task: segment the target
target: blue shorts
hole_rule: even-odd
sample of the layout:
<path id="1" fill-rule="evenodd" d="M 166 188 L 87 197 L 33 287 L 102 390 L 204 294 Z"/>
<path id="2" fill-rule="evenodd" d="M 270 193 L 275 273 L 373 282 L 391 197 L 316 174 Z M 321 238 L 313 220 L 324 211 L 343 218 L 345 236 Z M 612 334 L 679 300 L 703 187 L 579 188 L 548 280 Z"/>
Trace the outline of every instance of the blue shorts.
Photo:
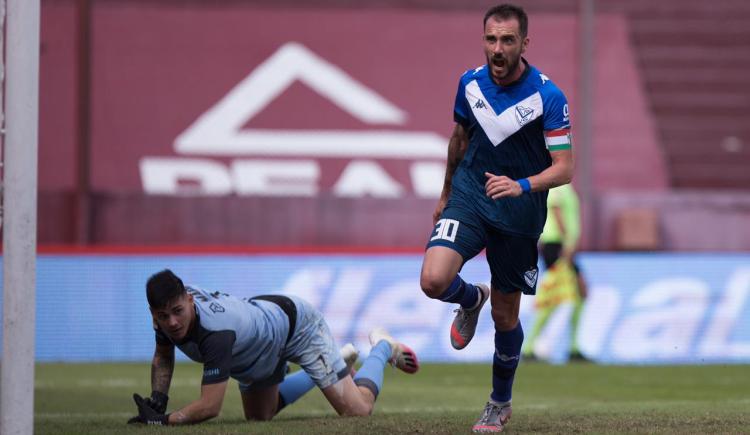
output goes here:
<path id="1" fill-rule="evenodd" d="M 298 297 L 290 296 L 294 302 L 297 310 L 297 317 L 295 331 L 284 348 L 280 362 L 271 376 L 254 382 L 249 385 L 240 382 L 240 390 L 244 392 L 254 391 L 281 383 L 288 372 L 287 362 L 298 363 L 319 388 L 323 389 L 334 384 L 349 374 L 345 362 L 341 356 L 329 328 L 322 315 L 318 310 L 306 301 Z"/>
<path id="2" fill-rule="evenodd" d="M 485 222 L 478 213 L 466 207 L 459 207 L 449 202 L 435 226 L 426 247 L 443 246 L 453 249 L 461 255 L 464 263 L 478 254 L 486 247 L 486 257 L 491 273 L 491 287 L 504 293 L 522 292 L 529 295 L 535 295 L 538 275 L 538 259 L 537 238 L 520 237 L 503 233 Z"/>

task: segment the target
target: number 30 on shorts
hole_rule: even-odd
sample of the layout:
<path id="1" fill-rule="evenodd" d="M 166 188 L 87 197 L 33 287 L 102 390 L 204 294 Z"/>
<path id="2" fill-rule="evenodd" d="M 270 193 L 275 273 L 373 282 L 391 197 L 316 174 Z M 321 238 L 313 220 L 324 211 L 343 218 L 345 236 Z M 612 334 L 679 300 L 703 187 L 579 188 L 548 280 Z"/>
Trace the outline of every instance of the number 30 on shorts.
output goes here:
<path id="1" fill-rule="evenodd" d="M 459 225 L 459 221 L 452 219 L 444 219 L 439 220 L 436 224 L 435 229 L 435 235 L 429 240 L 432 241 L 439 239 L 447 240 L 451 242 L 455 242 L 455 239 Z"/>

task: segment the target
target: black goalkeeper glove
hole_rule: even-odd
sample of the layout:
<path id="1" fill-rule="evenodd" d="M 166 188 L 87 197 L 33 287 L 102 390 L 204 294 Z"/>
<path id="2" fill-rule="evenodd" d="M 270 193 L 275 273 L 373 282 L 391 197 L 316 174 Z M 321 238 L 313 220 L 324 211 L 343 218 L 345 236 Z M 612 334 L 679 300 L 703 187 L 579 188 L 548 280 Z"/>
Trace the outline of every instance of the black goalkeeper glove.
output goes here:
<path id="1" fill-rule="evenodd" d="M 165 413 L 167 408 L 167 404 L 169 399 L 168 395 L 155 390 L 151 392 L 151 397 L 145 399 L 145 402 L 150 408 L 159 413 Z M 128 424 L 132 424 L 139 423 L 146 424 L 146 422 L 141 419 L 140 415 L 132 418 L 128 420 Z"/>
<path id="2" fill-rule="evenodd" d="M 162 412 L 159 412 L 151 407 L 151 400 L 142 398 L 141 396 L 136 393 L 132 395 L 137 407 L 139 415 L 130 419 L 127 424 L 140 423 L 154 425 L 168 425 L 168 415 L 166 415 Z M 166 402 L 162 405 L 166 408 Z"/>
<path id="3" fill-rule="evenodd" d="M 150 398 L 146 398 L 145 401 L 148 406 L 159 413 L 165 413 L 167 409 L 167 405 L 169 398 L 167 394 L 153 390 L 151 394 Z"/>

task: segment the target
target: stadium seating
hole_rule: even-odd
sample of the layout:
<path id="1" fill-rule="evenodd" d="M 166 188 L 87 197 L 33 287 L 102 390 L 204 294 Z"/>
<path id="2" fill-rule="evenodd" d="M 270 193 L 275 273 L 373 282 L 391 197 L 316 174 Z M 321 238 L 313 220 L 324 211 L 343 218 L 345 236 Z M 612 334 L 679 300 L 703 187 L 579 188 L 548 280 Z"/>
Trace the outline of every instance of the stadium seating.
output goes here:
<path id="1" fill-rule="evenodd" d="M 596 4 L 599 11 L 624 13 L 629 19 L 632 39 L 671 175 L 671 184 L 673 188 L 709 189 L 716 188 L 747 189 L 750 184 L 750 125 L 746 120 L 750 110 L 750 83 L 747 79 L 750 66 L 750 27 L 746 24 L 750 15 L 750 2 L 739 0 L 725 0 L 709 2 L 694 0 L 630 1 L 600 0 Z M 529 2 L 545 8 L 550 7 L 549 1 Z"/>
<path id="2" fill-rule="evenodd" d="M 620 13 L 628 17 L 633 43 L 669 169 L 672 187 L 692 189 L 749 189 L 750 183 L 750 125 L 746 120 L 750 110 L 750 82 L 746 79 L 750 64 L 750 2 L 743 0 L 718 0 L 709 2 L 702 0 L 594 0 L 597 13 Z M 457 2 L 449 0 L 361 1 L 360 6 L 423 8 L 454 10 L 483 10 L 499 2 L 483 0 Z M 519 3 L 531 13 L 576 13 L 581 2 L 577 0 L 524 0 Z M 345 0 L 316 0 L 316 4 L 329 7 L 352 6 Z M 277 3 L 298 4 L 299 0 L 260 0 L 259 3 Z"/>
<path id="3" fill-rule="evenodd" d="M 172 75 L 135 67 L 129 55 L 128 65 L 143 75 L 134 78 L 116 62 L 126 46 L 140 54 L 144 63 L 156 53 L 162 62 L 164 53 L 182 53 L 204 45 L 160 37 L 174 43 L 156 48 L 149 37 L 104 39 L 113 22 L 127 28 L 126 20 L 148 18 L 139 29 L 164 32 L 157 17 L 176 7 L 182 20 L 205 20 L 204 7 L 191 0 L 164 0 L 157 9 L 139 0 L 95 1 L 92 75 L 91 156 L 90 187 L 79 186 L 78 138 L 76 45 L 64 36 L 76 31 L 76 1 L 44 0 L 42 19 L 39 239 L 41 243 L 154 243 L 324 245 L 359 244 L 365 246 L 421 246 L 435 199 L 410 197 L 401 202 L 389 199 L 337 199 L 328 191 L 346 167 L 338 161 L 325 168 L 326 183 L 315 200 L 275 204 L 280 199 L 234 195 L 157 197 L 143 194 L 137 156 L 174 156 L 173 142 L 176 135 L 237 81 L 239 76 L 272 52 L 273 47 L 259 48 L 239 65 L 232 62 L 215 61 L 232 72 L 222 72 L 210 62 L 174 61 L 197 77 L 213 77 L 190 93 L 172 94 L 196 100 L 180 114 L 163 103 L 148 105 L 156 113 L 151 117 L 129 107 L 142 107 L 144 98 L 124 90 L 123 84 L 136 85 L 146 95 L 159 95 L 169 102 Z M 597 238 L 584 238 L 587 249 L 635 249 L 623 238 L 641 226 L 619 226 L 620 213 L 647 208 L 658 212 L 660 249 L 715 249 L 731 245 L 732 249 L 749 249 L 742 236 L 742 219 L 722 219 L 714 227 L 731 229 L 730 241 L 710 233 L 714 243 L 699 242 L 680 226 L 697 216 L 677 221 L 668 218 L 671 209 L 692 213 L 703 208 L 671 202 L 670 211 L 658 205 L 671 201 L 685 201 L 703 189 L 699 204 L 710 204 L 720 190 L 734 216 L 745 216 L 750 195 L 750 124 L 744 121 L 750 111 L 750 85 L 744 80 L 750 63 L 750 3 L 745 0 L 690 0 L 634 1 L 593 0 L 598 14 L 593 178 Z M 295 6 L 341 17 L 370 8 L 385 22 L 399 21 L 405 31 L 389 34 L 394 41 L 410 37 L 420 26 L 415 17 L 424 11 L 449 22 L 444 33 L 457 40 L 469 22 L 478 24 L 478 18 L 495 0 L 363 0 L 354 5 L 348 0 L 227 0 L 219 12 L 236 7 L 252 17 L 251 8 L 292 12 Z M 532 16 L 531 35 L 538 43 L 543 36 L 567 47 L 558 57 L 542 56 L 558 82 L 564 85 L 575 108 L 577 93 L 575 30 L 577 13 L 582 0 L 520 0 Z M 348 65 L 352 75 L 388 95 L 387 83 L 379 82 L 383 74 L 367 78 L 367 69 Z M 409 166 L 404 164 L 387 168 L 411 196 Z M 385 237 L 369 230 L 374 226 L 401 229 L 412 238 L 395 233 Z M 158 201 L 167 201 L 172 207 L 160 207 L 159 220 L 143 224 Z M 76 192 L 86 193 L 92 207 L 87 211 L 75 206 Z M 286 215 L 298 218 L 283 226 L 283 233 L 264 231 L 264 226 L 286 221 Z M 227 175 L 233 161 L 204 158 Z M 439 117 L 420 111 L 419 127 L 438 132 L 427 120 Z M 264 212 L 266 202 L 285 216 L 284 221 Z M 335 64 L 343 63 L 334 50 L 323 57 Z M 311 37 L 313 51 L 320 49 L 317 31 Z M 341 223 L 328 217 L 341 213 L 349 217 Z M 140 114 L 142 125 L 133 124 L 132 114 Z M 276 106 L 276 116 L 285 111 L 283 101 Z M 647 201 L 643 194 L 656 194 L 659 200 Z M 421 93 L 399 102 L 419 101 Z M 408 231 L 404 221 L 420 228 Z M 158 129 L 150 120 L 159 117 Z M 199 14 L 185 14 L 191 7 Z M 81 217 L 91 216 L 87 225 Z"/>

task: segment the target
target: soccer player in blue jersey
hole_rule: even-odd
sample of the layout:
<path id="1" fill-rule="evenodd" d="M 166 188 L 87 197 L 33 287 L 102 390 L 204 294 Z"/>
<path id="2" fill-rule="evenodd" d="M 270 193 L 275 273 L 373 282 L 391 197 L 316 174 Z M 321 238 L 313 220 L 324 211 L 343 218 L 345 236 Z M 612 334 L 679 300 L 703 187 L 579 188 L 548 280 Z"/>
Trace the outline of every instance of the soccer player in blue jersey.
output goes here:
<path id="1" fill-rule="evenodd" d="M 473 427 L 473 432 L 500 432 L 511 417 L 511 390 L 523 340 L 523 331 L 518 318 L 521 294 L 535 294 L 537 275 L 537 243 L 546 219 L 546 199 L 548 189 L 571 182 L 573 171 L 568 105 L 564 94 L 550 79 L 522 57 L 529 45 L 527 16 L 523 9 L 514 5 L 504 4 L 492 8 L 485 14 L 483 41 L 486 64 L 466 71 L 460 79 L 454 110 L 455 127 L 449 142 L 446 174 L 442 193 L 433 216 L 435 226 L 425 252 L 420 280 L 423 291 L 429 297 L 460 305 L 450 331 L 450 339 L 454 348 L 463 349 L 473 337 L 481 308 L 489 298 L 495 330 L 491 396 L 479 420 Z M 485 248 L 491 275 L 491 286 L 466 283 L 459 275 L 462 265 Z"/>
<path id="2" fill-rule="evenodd" d="M 384 367 L 388 362 L 407 373 L 415 373 L 419 368 L 416 356 L 410 348 L 396 341 L 380 327 L 370 332 L 371 352 L 353 378 L 351 374 L 356 353 L 351 347 L 340 354 L 322 314 L 304 300 L 290 296 L 272 295 L 243 299 L 219 292 L 211 292 L 187 286 L 170 270 L 164 270 L 152 276 L 147 283 L 147 297 L 153 319 L 156 343 L 151 372 L 152 395 L 148 398 L 133 394 L 139 415 L 130 419 L 129 423 L 168 425 L 197 423 L 218 416 L 230 376 L 238 381 L 245 415 L 247 420 L 268 420 L 317 385 L 340 416 L 363 416 L 371 414 L 376 399 L 382 388 Z M 174 369 L 174 350 L 176 346 L 191 359 L 204 365 L 200 398 L 167 415 L 168 393 Z M 287 376 L 287 361 L 299 364 L 303 369 Z"/>

